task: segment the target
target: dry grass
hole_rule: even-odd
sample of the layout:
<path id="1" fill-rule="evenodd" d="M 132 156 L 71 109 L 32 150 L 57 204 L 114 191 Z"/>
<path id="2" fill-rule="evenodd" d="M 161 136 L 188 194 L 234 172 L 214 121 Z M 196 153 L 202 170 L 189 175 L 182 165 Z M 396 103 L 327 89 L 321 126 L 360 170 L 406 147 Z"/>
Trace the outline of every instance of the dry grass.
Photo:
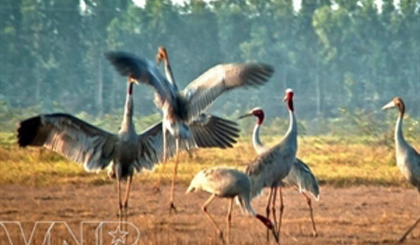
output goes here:
<path id="1" fill-rule="evenodd" d="M 308 137 L 300 138 L 298 157 L 307 163 L 318 177 L 320 183 L 342 187 L 358 185 L 409 186 L 395 165 L 394 150 L 388 146 L 375 144 L 366 139 L 326 137 Z M 16 146 L 13 134 L 2 133 L 0 139 L 0 184 L 15 184 L 31 186 L 44 186 L 68 183 L 84 183 L 98 185 L 111 183 L 105 172 L 97 174 L 86 173 L 81 165 L 76 164 L 46 149 L 34 148 L 21 149 Z M 179 173 L 178 177 L 180 182 L 187 184 L 199 170 L 213 166 L 230 166 L 243 169 L 255 156 L 249 137 L 245 137 L 232 149 L 223 150 L 217 149 L 194 150 L 191 155 L 184 153 L 180 155 Z M 173 172 L 173 158 L 166 167 L 158 166 L 155 172 L 147 172 L 137 175 L 136 178 L 141 181 L 156 181 L 160 173 L 163 173 L 163 182 L 169 182 Z M 267 145 L 271 145 L 278 141 L 279 137 L 266 137 L 262 139 L 267 142 Z"/>
<path id="2" fill-rule="evenodd" d="M 415 201 L 418 197 L 415 189 L 403 190 L 399 187 L 363 187 L 335 188 L 324 185 L 321 189 L 321 201 L 313 202 L 314 214 L 319 235 L 316 239 L 311 236 L 311 225 L 307 206 L 302 196 L 292 188 L 284 189 L 285 210 L 281 236 L 282 244 L 394 244 L 407 227 L 415 221 L 420 203 Z M 81 221 L 117 221 L 117 198 L 114 184 L 92 187 L 87 185 L 77 186 L 71 185 L 40 187 L 34 188 L 11 185 L 0 188 L 0 220 L 20 221 L 28 238 L 36 221 L 47 221 L 55 220 L 66 221 L 79 239 L 79 226 Z M 170 186 L 163 186 L 161 193 L 154 193 L 150 184 L 145 184 L 135 181 L 131 192 L 128 221 L 133 223 L 141 232 L 139 244 L 222 244 L 213 227 L 201 211 L 200 207 L 210 195 L 206 193 L 197 193 L 185 194 L 185 187 L 177 186 L 175 197 L 178 213 L 170 216 L 167 209 Z M 235 204 L 233 209 L 232 226 L 232 244 L 267 244 L 265 237 L 266 231 L 262 224 L 250 216 L 242 215 Z M 218 198 L 207 208 L 221 229 L 225 230 L 227 206 L 228 200 Z M 265 213 L 265 204 L 268 196 L 267 192 L 252 201 L 254 209 L 261 214 Z M 56 225 L 51 239 L 67 239 L 68 244 L 74 244 L 64 228 Z M 47 226 L 44 230 L 39 226 L 31 244 L 42 244 Z M 420 244 L 420 229 L 415 229 L 405 244 Z M 103 233 L 104 239 L 103 244 L 111 244 L 111 237 L 107 232 L 115 230 L 116 222 L 113 227 L 105 224 Z M 20 231 L 7 226 L 13 237 L 13 241 L 21 241 Z M 94 244 L 94 232 L 86 232 L 84 237 L 90 241 L 82 244 Z M 10 244 L 5 239 L 4 233 L 0 231 L 0 241 L 6 241 L 0 244 Z M 62 240 L 54 240 L 53 244 L 63 244 Z M 24 242 L 16 242 L 13 244 L 24 244 Z"/>
<path id="3" fill-rule="evenodd" d="M 395 165 L 393 147 L 376 144 L 374 140 L 354 138 L 319 137 L 303 137 L 299 143 L 299 157 L 309 164 L 321 183 L 321 201 L 313 202 L 319 237 L 312 238 L 307 206 L 302 196 L 292 188 L 284 189 L 285 211 L 282 232 L 282 244 L 393 244 L 403 232 L 414 220 L 420 203 L 414 201 L 418 195 L 414 188 L 404 189 L 409 185 Z M 20 149 L 15 144 L 13 134 L 2 134 L 0 138 L 0 200 L 0 220 L 18 220 L 24 225 L 26 234 L 30 232 L 36 220 L 64 220 L 75 231 L 82 220 L 117 221 L 117 200 L 115 187 L 105 173 L 96 174 L 86 173 L 81 165 L 75 164 L 48 150 L 32 148 Z M 208 197 L 208 193 L 194 193 L 185 195 L 185 186 L 177 186 L 175 198 L 179 213 L 168 217 L 167 204 L 169 193 L 169 185 L 162 185 L 162 193 L 154 194 L 152 186 L 164 168 L 160 165 L 155 172 L 137 174 L 130 196 L 130 216 L 128 220 L 141 230 L 141 240 L 139 244 L 222 244 L 208 221 L 202 213 L 200 207 Z M 215 149 L 195 150 L 190 157 L 186 152 L 180 155 L 179 180 L 185 185 L 199 169 L 213 166 L 226 165 L 244 169 L 249 161 L 256 156 L 247 136 L 234 149 L 222 150 Z M 242 216 L 235 205 L 232 229 L 232 238 L 235 244 L 265 244 L 265 228 L 251 217 Z M 224 230 L 227 201 L 218 198 L 208 209 L 218 223 Z M 267 192 L 252 202 L 257 212 L 264 214 Z M 163 172 L 164 182 L 169 183 L 173 166 L 173 159 Z M 417 228 L 406 244 L 419 244 L 419 232 Z M 276 137 L 264 137 L 269 146 L 280 139 Z M 35 243 L 43 241 L 42 233 L 37 232 L 33 239 Z M 12 234 L 17 240 L 20 233 L 16 230 Z M 61 230 L 57 234 L 64 237 L 66 233 Z M 0 241 L 5 239 L 0 232 Z"/>

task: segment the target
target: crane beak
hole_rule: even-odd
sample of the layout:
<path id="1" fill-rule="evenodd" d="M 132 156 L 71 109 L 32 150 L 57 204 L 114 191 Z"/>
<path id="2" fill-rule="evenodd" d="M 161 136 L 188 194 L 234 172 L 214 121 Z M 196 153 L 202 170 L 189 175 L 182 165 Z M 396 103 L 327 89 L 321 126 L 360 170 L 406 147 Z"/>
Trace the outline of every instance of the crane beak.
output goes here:
<path id="1" fill-rule="evenodd" d="M 242 115 L 239 117 L 238 118 L 238 119 L 242 119 L 248 117 L 253 116 L 253 114 L 254 113 L 250 112 L 249 113 Z"/>
<path id="2" fill-rule="evenodd" d="M 133 77 L 130 75 L 128 77 L 128 82 L 130 83 L 134 83 L 138 85 L 139 85 L 139 84 L 138 80 Z"/>
<path id="3" fill-rule="evenodd" d="M 279 244 L 279 234 L 276 232 L 275 227 L 270 220 L 263 216 L 258 214 L 257 213 L 255 217 L 261 221 L 267 228 L 271 230 L 273 235 L 275 239 L 277 244 Z"/>
<path id="4" fill-rule="evenodd" d="M 276 244 L 279 244 L 279 237 L 276 231 L 275 232 L 275 228 L 272 228 L 271 230 L 274 238 L 276 242 Z"/>
<path id="5" fill-rule="evenodd" d="M 394 100 L 390 101 L 389 103 L 382 107 L 382 110 L 386 110 L 392 108 L 394 108 L 396 106 Z"/>

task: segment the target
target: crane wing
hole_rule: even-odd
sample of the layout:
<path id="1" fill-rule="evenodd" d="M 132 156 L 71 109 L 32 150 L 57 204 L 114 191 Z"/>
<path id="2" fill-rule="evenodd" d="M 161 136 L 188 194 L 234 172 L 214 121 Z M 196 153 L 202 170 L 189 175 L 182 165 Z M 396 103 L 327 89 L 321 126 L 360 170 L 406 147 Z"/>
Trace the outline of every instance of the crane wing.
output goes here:
<path id="1" fill-rule="evenodd" d="M 18 130 L 18 143 L 20 147 L 33 146 L 42 146 L 61 154 L 74 161 L 84 164 L 84 168 L 88 171 L 105 169 L 113 158 L 115 145 L 117 139 L 116 135 L 107 132 L 77 118 L 68 114 L 56 114 L 44 114 L 21 121 Z"/>
<path id="2" fill-rule="evenodd" d="M 125 52 L 117 51 L 112 52 L 107 52 L 105 56 L 122 76 L 130 76 L 140 82 L 151 86 L 155 89 L 156 93 L 156 97 L 157 106 L 161 107 L 165 101 L 169 101 L 170 105 L 175 105 L 176 99 L 177 88 L 170 83 L 168 81 L 162 74 L 156 65 L 151 61 L 147 59 L 135 56 L 136 55 Z"/>
<path id="3" fill-rule="evenodd" d="M 224 92 L 237 87 L 256 87 L 265 84 L 275 71 L 272 66 L 261 63 L 250 63 L 248 64 L 224 64 L 218 65 L 210 69 L 201 75 L 187 86 L 182 92 L 182 95 L 187 102 L 188 112 L 188 119 L 191 119 L 197 116 L 204 110 L 220 95 Z"/>
<path id="4" fill-rule="evenodd" d="M 202 113 L 189 125 L 190 130 L 193 138 L 198 147 L 203 148 L 215 147 L 224 148 L 231 148 L 236 141 L 239 136 L 239 131 L 237 123 L 232 121 L 221 118 L 213 115 Z"/>
<path id="5" fill-rule="evenodd" d="M 192 136 L 188 139 L 180 139 L 180 151 L 188 150 L 196 147 L 205 148 L 211 147 L 228 148 L 233 147 L 233 144 L 236 143 L 236 138 L 239 137 L 239 130 L 236 123 L 219 117 L 207 114 L 202 114 L 189 125 Z M 146 129 L 138 138 L 139 144 L 142 148 L 139 152 L 136 167 L 138 170 L 142 168 L 152 169 L 154 165 L 162 160 L 163 152 L 163 144 L 162 121 Z M 176 152 L 176 147 L 175 138 L 168 133 L 167 135 L 168 151 L 168 159 L 174 156 Z"/>
<path id="6" fill-rule="evenodd" d="M 285 147 L 282 143 L 278 144 L 270 149 L 259 155 L 248 165 L 245 172 L 249 175 L 263 175 L 267 177 L 269 176 L 272 181 L 271 177 L 277 177 L 279 182 L 286 177 L 290 170 L 287 168 L 287 164 L 281 164 L 291 160 L 295 161 L 295 155 L 294 151 L 291 151 L 289 147 Z M 283 176 L 278 175 L 281 173 Z"/>
<path id="7" fill-rule="evenodd" d="M 299 190 L 302 194 L 302 192 L 307 191 L 311 193 L 318 202 L 320 195 L 320 193 L 318 181 L 316 177 L 311 170 L 310 167 L 301 160 L 297 158 L 296 159 L 288 175 L 284 180 L 284 181 L 289 183 L 290 184 L 299 186 Z"/>

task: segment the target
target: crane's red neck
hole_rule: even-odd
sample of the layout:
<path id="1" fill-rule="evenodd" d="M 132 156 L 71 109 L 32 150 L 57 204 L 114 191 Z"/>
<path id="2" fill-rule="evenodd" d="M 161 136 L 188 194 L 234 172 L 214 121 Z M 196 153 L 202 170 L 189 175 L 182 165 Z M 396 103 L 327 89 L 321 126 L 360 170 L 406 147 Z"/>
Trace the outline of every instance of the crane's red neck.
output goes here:
<path id="1" fill-rule="evenodd" d="M 130 75 L 129 74 L 128 81 L 129 85 L 128 90 L 128 95 L 132 96 L 130 95 L 132 95 L 133 87 L 134 82 L 133 84 L 132 79 L 135 79 Z"/>
<path id="2" fill-rule="evenodd" d="M 265 117 L 264 112 L 263 110 L 258 110 L 253 112 L 254 116 L 258 117 L 257 118 L 257 123 L 255 124 L 260 125 L 263 123 Z"/>
<path id="3" fill-rule="evenodd" d="M 293 112 L 294 111 L 293 100 L 293 91 L 289 90 L 285 92 L 287 93 L 286 94 L 284 100 L 285 101 L 287 102 L 288 109 Z"/>
<path id="4" fill-rule="evenodd" d="M 394 103 L 398 109 L 400 113 L 400 117 L 403 118 L 405 111 L 405 105 L 402 99 L 398 97 L 395 97 L 394 99 Z"/>
<path id="5" fill-rule="evenodd" d="M 132 95 L 133 87 L 133 83 L 130 83 L 129 85 L 128 94 L 131 95 Z"/>
<path id="6" fill-rule="evenodd" d="M 256 215 L 255 217 L 261 221 L 267 228 L 271 229 L 275 228 L 274 227 L 271 221 L 265 217 L 261 215 L 257 214 Z"/>

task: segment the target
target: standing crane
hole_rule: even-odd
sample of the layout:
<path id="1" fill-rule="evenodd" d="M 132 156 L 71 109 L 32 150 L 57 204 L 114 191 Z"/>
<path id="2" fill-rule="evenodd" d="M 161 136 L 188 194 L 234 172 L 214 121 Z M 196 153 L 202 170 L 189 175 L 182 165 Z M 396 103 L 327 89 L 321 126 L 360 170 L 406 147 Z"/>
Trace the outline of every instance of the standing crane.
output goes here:
<path id="1" fill-rule="evenodd" d="M 201 209 L 216 229 L 221 239 L 223 240 L 223 233 L 209 213 L 207 212 L 207 208 L 216 197 L 229 198 L 229 202 L 228 211 L 226 219 L 227 223 L 227 243 L 230 244 L 230 231 L 233 201 L 235 199 L 243 213 L 247 213 L 258 219 L 260 221 L 271 231 L 277 243 L 278 241 L 278 236 L 275 231 L 275 228 L 270 220 L 261 215 L 257 214 L 253 209 L 250 202 L 251 200 L 251 180 L 247 175 L 235 169 L 223 167 L 215 167 L 198 172 L 192 180 L 186 192 L 200 191 L 201 190 L 211 194 L 210 198 L 202 205 Z"/>
<path id="2" fill-rule="evenodd" d="M 270 203 L 273 211 L 274 223 L 276 224 L 275 202 L 277 189 L 279 188 L 280 208 L 279 221 L 277 231 L 280 237 L 280 233 L 283 211 L 283 200 L 280 183 L 288 174 L 296 158 L 297 147 L 297 122 L 294 114 L 293 99 L 293 93 L 292 89 L 287 89 L 285 93 L 286 93 L 284 100 L 287 104 L 289 115 L 289 128 L 281 141 L 277 144 L 263 153 L 257 156 L 257 158 L 247 167 L 246 172 L 250 177 L 252 182 L 252 188 L 251 195 L 253 198 L 260 194 L 263 188 L 268 187 L 270 188 L 269 197 L 267 203 L 266 210 L 270 209 Z"/>
<path id="3" fill-rule="evenodd" d="M 313 211 L 311 203 L 311 198 L 304 192 L 310 192 L 318 202 L 320 194 L 318 182 L 308 165 L 307 165 L 302 161 L 300 159 L 296 158 L 292 166 L 288 175 L 284 178 L 284 182 L 291 186 L 296 186 L 300 192 L 305 198 L 309 207 L 311 220 L 312 222 L 313 235 L 316 236 L 318 235 L 313 215 Z M 252 139 L 254 149 L 259 155 L 265 152 L 270 149 L 263 144 L 260 139 L 260 129 L 262 124 L 264 120 L 265 112 L 260 108 L 255 108 L 248 113 L 239 118 L 243 118 L 251 116 L 254 116 L 258 119 L 254 127 Z M 269 219 L 270 211 L 268 205 L 266 210 L 267 216 Z"/>
<path id="4" fill-rule="evenodd" d="M 408 144 L 404 138 L 403 133 L 403 118 L 405 111 L 405 105 L 402 99 L 398 97 L 394 97 L 392 101 L 391 101 L 382 108 L 384 110 L 392 108 L 398 108 L 399 112 L 395 128 L 395 135 L 396 157 L 396 161 L 398 166 L 405 177 L 409 180 L 411 184 L 415 186 L 420 193 L 420 155 L 413 147 Z M 411 232 L 420 222 L 420 218 L 418 218 L 414 224 L 404 233 L 398 241 L 398 243 L 402 243 Z"/>
<path id="5" fill-rule="evenodd" d="M 110 52 L 106 54 L 108 59 L 122 76 L 127 76 L 149 85 L 155 89 L 155 105 L 163 111 L 163 145 L 164 150 L 163 157 L 164 164 L 167 159 L 167 132 L 175 138 L 176 144 L 176 154 L 178 157 L 179 139 L 187 139 L 191 135 L 189 127 L 190 123 L 216 99 L 222 93 L 238 87 L 255 87 L 265 84 L 272 75 L 274 70 L 271 66 L 260 63 L 238 64 L 220 64 L 210 69 L 197 78 L 192 82 L 183 90 L 179 91 L 177 86 L 171 75 L 169 79 L 165 78 L 154 64 L 150 61 L 125 52 Z M 170 210 L 176 210 L 174 203 L 174 185 L 176 174 L 178 161 L 176 157 L 171 191 L 170 202 Z"/>
<path id="6" fill-rule="evenodd" d="M 133 100 L 132 96 L 134 79 L 129 80 L 124 112 L 120 130 L 117 134 L 110 133 L 94 126 L 69 114 L 58 113 L 54 114 L 43 114 L 21 121 L 18 130 L 18 143 L 20 147 L 33 146 L 46 147 L 76 162 L 83 163 L 85 170 L 90 171 L 98 171 L 108 168 L 108 176 L 117 179 L 119 210 L 119 217 L 124 216 L 123 212 L 127 213 L 129 193 L 133 175 L 135 170 L 139 172 L 143 169 L 152 169 L 162 158 L 162 122 L 157 123 L 141 133 L 137 135 L 133 121 Z M 220 147 L 231 147 L 238 135 L 237 123 L 206 114 L 202 114 L 190 123 L 190 131 L 193 137 L 186 139 L 181 139 L 180 149 L 182 150 L 194 147 L 207 147 L 212 142 L 219 142 Z M 168 153 L 170 158 L 175 154 L 173 137 L 168 143 L 169 149 Z M 127 180 L 126 190 L 124 200 L 121 199 L 121 180 Z"/>

